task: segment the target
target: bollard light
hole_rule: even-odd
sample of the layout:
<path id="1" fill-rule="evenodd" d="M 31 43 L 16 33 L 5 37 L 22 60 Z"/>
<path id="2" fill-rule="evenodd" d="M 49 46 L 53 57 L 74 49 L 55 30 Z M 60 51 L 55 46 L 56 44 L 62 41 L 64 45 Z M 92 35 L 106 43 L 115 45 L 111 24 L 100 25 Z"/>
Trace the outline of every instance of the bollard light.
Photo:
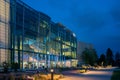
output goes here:
<path id="1" fill-rule="evenodd" d="M 51 74 L 51 80 L 55 80 L 53 78 L 53 75 L 54 69 L 52 69 L 50 70 Z"/>
<path id="2" fill-rule="evenodd" d="M 54 71 L 54 69 L 49 70 L 51 71 L 52 74 Z"/>

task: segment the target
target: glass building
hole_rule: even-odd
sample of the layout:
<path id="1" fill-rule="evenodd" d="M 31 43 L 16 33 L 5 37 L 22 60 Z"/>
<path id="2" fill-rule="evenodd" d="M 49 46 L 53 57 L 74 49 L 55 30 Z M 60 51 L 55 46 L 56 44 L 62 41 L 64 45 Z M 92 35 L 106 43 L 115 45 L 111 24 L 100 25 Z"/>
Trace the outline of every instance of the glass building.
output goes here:
<path id="1" fill-rule="evenodd" d="M 19 0 L 1 0 L 0 3 L 0 64 L 2 64 L 4 62 L 12 63 L 16 62 L 19 64 L 19 68 L 22 69 L 32 69 L 42 67 L 49 67 L 47 68 L 54 67 L 73 67 L 77 65 L 76 54 L 77 48 L 77 40 L 75 34 L 60 23 L 56 23 L 52 22 L 50 17 L 45 14 L 41 12 L 37 11 Z"/>

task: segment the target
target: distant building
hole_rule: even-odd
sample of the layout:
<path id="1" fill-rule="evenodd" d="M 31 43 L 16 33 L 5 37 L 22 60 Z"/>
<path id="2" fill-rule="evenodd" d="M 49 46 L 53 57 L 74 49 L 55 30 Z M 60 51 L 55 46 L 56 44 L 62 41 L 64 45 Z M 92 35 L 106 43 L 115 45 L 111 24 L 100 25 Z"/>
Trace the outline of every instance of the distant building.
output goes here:
<path id="1" fill-rule="evenodd" d="M 77 41 L 77 54 L 78 64 L 80 65 L 84 63 L 82 59 L 82 56 L 81 55 L 83 51 L 87 48 L 88 49 L 93 49 L 93 45 L 92 44 L 79 41 Z"/>
<path id="2" fill-rule="evenodd" d="M 47 15 L 32 8 L 20 0 L 0 0 L 0 64 L 2 64 L 4 62 L 12 63 L 16 62 L 19 64 L 19 68 L 22 69 L 32 69 L 41 67 L 45 67 L 49 68 L 54 67 L 69 67 L 76 66 L 76 61 L 77 43 L 77 39 L 74 33 L 68 29 L 63 25 L 59 23 L 55 23 L 51 21 L 51 18 Z"/>

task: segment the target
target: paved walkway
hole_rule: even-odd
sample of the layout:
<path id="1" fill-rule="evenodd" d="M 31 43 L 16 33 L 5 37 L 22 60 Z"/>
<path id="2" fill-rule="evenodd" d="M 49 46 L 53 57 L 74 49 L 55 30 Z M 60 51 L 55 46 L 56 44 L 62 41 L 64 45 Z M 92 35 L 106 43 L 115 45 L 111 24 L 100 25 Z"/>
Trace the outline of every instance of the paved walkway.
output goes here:
<path id="1" fill-rule="evenodd" d="M 66 77 L 59 80 L 110 80 L 112 75 L 112 73 L 114 69 L 101 69 L 99 70 L 95 70 L 89 71 L 85 73 L 78 73 L 75 71 L 68 71 L 63 73 L 65 76 Z"/>

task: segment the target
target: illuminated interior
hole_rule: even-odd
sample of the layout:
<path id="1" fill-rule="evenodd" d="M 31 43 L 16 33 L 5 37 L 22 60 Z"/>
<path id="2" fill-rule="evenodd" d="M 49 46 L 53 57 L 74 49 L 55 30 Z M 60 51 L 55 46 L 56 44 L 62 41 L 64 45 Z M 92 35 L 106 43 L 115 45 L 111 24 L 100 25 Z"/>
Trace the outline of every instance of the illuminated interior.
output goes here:
<path id="1" fill-rule="evenodd" d="M 22 69 L 33 69 L 41 67 L 69 67 L 77 65 L 76 61 L 76 46 L 77 40 L 74 33 L 68 29 L 63 25 L 59 23 L 56 23 L 52 22 L 50 17 L 43 13 L 35 10 L 30 7 L 21 1 L 20 0 L 14 1 L 16 0 L 9 0 L 11 1 L 11 5 L 9 1 L 7 3 L 5 0 L 1 0 L 0 3 L 0 63 L 6 61 L 9 63 L 17 62 L 19 64 L 19 68 Z"/>

